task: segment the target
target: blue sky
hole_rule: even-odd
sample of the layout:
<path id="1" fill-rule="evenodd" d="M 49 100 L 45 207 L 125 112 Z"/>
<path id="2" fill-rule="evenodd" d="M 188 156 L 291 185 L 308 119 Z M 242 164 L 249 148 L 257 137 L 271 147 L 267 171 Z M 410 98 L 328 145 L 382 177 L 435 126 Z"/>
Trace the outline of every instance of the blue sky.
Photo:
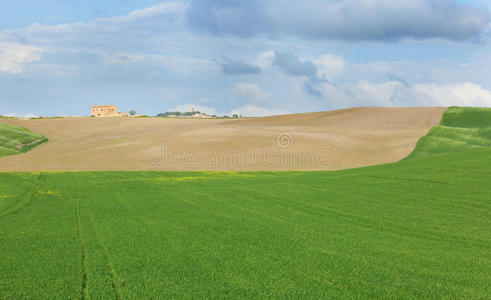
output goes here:
<path id="1" fill-rule="evenodd" d="M 458 105 L 491 106 L 491 4 L 487 1 L 419 0 L 287 0 L 196 0 L 174 1 L 134 0 L 26 0 L 0 2 L 0 115 L 88 115 L 90 106 L 97 104 L 116 104 L 124 111 L 134 109 L 139 113 L 154 115 L 161 112 L 192 106 L 209 113 L 227 114 L 238 113 L 251 116 L 326 110 L 359 106 L 441 106 Z"/>

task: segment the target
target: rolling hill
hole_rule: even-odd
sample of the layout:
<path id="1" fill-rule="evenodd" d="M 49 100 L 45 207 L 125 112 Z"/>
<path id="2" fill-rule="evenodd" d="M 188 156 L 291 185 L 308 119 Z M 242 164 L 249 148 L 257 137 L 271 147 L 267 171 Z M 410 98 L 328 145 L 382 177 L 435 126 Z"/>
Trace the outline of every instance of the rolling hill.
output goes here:
<path id="1" fill-rule="evenodd" d="M 31 120 L 1 120 L 5 123 L 28 128 L 49 138 L 49 142 L 24 155 L 0 159 L 0 171 L 56 171 L 73 170 L 90 171 L 145 170 L 159 171 L 178 170 L 334 170 L 389 163 L 401 160 L 412 152 L 418 140 L 434 126 L 438 125 L 446 108 L 372 108 L 368 107 L 324 112 L 298 114 L 259 118 L 220 120 L 173 119 L 161 118 L 74 118 Z"/>

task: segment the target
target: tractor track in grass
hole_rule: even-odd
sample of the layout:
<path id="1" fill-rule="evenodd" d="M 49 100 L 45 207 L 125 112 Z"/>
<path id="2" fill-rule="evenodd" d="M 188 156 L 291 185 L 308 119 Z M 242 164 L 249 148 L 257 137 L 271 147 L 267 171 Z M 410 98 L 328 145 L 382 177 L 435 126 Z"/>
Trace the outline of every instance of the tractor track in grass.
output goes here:
<path id="1" fill-rule="evenodd" d="M 46 173 L 41 173 L 38 177 L 38 181 L 33 186 L 20 196 L 19 196 L 17 201 L 11 206 L 6 209 L 2 212 L 0 212 L 0 217 L 5 217 L 11 215 L 16 214 L 22 211 L 31 206 L 34 201 L 36 194 L 41 190 L 40 187 L 41 182 L 46 178 Z"/>
<path id="2" fill-rule="evenodd" d="M 452 185 L 451 183 L 442 181 L 428 180 L 412 178 L 391 177 L 378 176 L 374 175 L 373 175 L 367 175 L 367 177 L 369 177 L 379 179 L 389 180 L 408 181 L 420 183 L 430 183 L 448 185 Z"/>
<path id="3" fill-rule="evenodd" d="M 85 199 L 83 199 L 84 205 L 86 209 L 89 218 L 89 222 L 95 234 L 96 239 L 103 251 L 106 264 L 108 271 L 110 275 L 112 288 L 115 294 L 116 299 L 121 299 L 121 296 L 120 291 L 118 285 L 116 272 L 114 268 L 108 251 L 106 247 L 102 241 L 96 227 L 94 219 L 92 214 Z"/>
<path id="4" fill-rule="evenodd" d="M 83 240 L 81 229 L 81 225 L 79 207 L 79 197 L 74 200 L 74 209 L 76 222 L 76 226 L 77 238 L 80 244 L 81 250 L 82 275 L 81 292 L 80 290 L 81 299 L 83 300 L 87 299 L 88 289 L 88 279 L 87 256 L 87 251 L 85 243 Z"/>
<path id="5" fill-rule="evenodd" d="M 407 238 L 416 239 L 435 240 L 435 232 L 431 230 L 421 230 L 418 235 L 411 232 L 411 227 L 405 226 L 401 226 L 401 224 L 384 222 L 355 214 L 347 213 L 343 213 L 340 209 L 318 205 L 309 204 L 302 201 L 284 201 L 281 197 L 274 194 L 263 191 L 259 192 L 242 187 L 237 189 L 243 194 L 253 194 L 257 196 L 264 195 L 268 196 L 271 199 L 275 199 L 275 203 L 284 206 L 284 209 L 294 209 L 286 204 L 296 203 L 301 204 L 308 208 L 315 210 L 317 214 L 326 216 L 335 215 L 347 221 L 354 226 L 358 226 L 364 228 L 380 228 L 384 233 L 397 237 L 400 233 L 393 230 L 394 225 L 405 230 Z M 463 243 L 463 237 L 454 234 L 450 234 L 446 237 L 456 243 Z M 214 197 L 201 192 L 195 192 L 193 193 L 214 200 Z M 279 222 L 284 223 L 286 222 L 282 220 L 269 215 L 268 219 Z M 253 197 L 249 197 L 248 201 L 259 202 Z M 233 208 L 237 206 L 221 200 L 222 203 L 226 203 Z M 240 208 L 245 211 L 255 213 L 254 210 L 247 210 Z M 258 214 L 265 217 L 268 215 Z"/>

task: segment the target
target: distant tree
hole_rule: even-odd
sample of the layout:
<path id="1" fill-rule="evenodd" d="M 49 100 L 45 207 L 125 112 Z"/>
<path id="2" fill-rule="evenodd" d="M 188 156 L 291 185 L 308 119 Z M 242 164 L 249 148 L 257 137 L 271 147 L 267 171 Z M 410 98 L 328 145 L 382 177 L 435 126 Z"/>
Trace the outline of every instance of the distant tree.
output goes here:
<path id="1" fill-rule="evenodd" d="M 235 118 L 239 118 L 239 115 L 235 114 L 234 113 L 232 117 Z"/>
<path id="2" fill-rule="evenodd" d="M 182 113 L 177 111 L 175 112 L 167 112 L 158 114 L 157 117 L 161 117 L 176 116 L 181 116 L 182 114 Z"/>
<path id="3" fill-rule="evenodd" d="M 136 111 L 135 110 L 131 110 L 130 109 L 129 114 L 132 116 L 136 115 Z"/>

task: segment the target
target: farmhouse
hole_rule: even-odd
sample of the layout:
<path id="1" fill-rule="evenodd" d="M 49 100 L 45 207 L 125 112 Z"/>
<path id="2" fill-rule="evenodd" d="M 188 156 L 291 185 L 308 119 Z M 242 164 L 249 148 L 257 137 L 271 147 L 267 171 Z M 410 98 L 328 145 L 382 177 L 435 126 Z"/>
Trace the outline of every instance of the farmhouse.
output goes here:
<path id="1" fill-rule="evenodd" d="M 120 112 L 118 111 L 118 107 L 114 105 L 100 105 L 96 106 L 91 107 L 91 116 L 96 117 L 109 117 L 122 116 L 126 116 L 128 115 L 124 112 Z"/>

